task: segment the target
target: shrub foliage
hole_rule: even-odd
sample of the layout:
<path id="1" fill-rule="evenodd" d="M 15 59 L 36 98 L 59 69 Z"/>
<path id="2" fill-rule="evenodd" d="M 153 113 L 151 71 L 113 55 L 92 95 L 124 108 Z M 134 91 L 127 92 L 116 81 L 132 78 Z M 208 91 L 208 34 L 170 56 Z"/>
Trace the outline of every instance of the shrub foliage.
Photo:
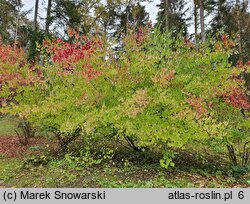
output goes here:
<path id="1" fill-rule="evenodd" d="M 197 50 L 190 41 L 179 39 L 174 41 L 166 34 L 162 34 L 157 30 L 151 30 L 146 28 L 137 33 L 131 32 L 120 45 L 119 51 L 112 50 L 114 42 L 108 42 L 105 38 L 80 36 L 78 33 L 71 31 L 69 41 L 58 39 L 44 41 L 42 45 L 38 45 L 43 65 L 26 63 L 22 50 L 10 50 L 7 46 L 1 45 L 2 54 L 0 59 L 2 112 L 15 115 L 27 121 L 34 126 L 52 132 L 58 140 L 63 150 L 67 151 L 69 144 L 80 138 L 84 145 L 89 145 L 88 141 L 117 141 L 125 142 L 136 151 L 156 150 L 162 153 L 161 165 L 166 168 L 175 164 L 171 161 L 179 149 L 184 149 L 193 144 L 199 143 L 213 148 L 218 154 L 228 150 L 228 156 L 234 166 L 246 166 L 249 162 L 249 134 L 250 120 L 249 115 L 250 105 L 244 75 L 249 73 L 250 67 L 248 62 L 245 66 L 240 62 L 235 66 L 230 65 L 229 58 L 233 52 L 234 43 L 224 34 L 220 42 L 211 41 Z"/>

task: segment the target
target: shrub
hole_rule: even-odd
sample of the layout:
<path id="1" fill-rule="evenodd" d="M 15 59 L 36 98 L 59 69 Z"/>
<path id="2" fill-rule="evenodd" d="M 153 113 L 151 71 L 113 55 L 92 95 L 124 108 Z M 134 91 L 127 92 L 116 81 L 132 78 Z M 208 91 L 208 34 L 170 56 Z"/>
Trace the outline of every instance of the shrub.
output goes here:
<path id="1" fill-rule="evenodd" d="M 18 127 L 15 131 L 19 139 L 19 142 L 24 145 L 27 145 L 29 142 L 30 138 L 33 138 L 35 135 L 36 130 L 35 128 L 31 126 L 29 122 L 25 120 L 23 120 L 19 122 Z"/>
<path id="2" fill-rule="evenodd" d="M 122 43 L 122 48 L 117 52 L 113 52 L 109 43 L 102 39 L 81 37 L 76 33 L 71 36 L 70 43 L 59 40 L 46 41 L 39 49 L 44 53 L 46 65 L 39 68 L 43 79 L 37 80 L 31 85 L 22 87 L 20 93 L 15 98 L 17 104 L 7 108 L 25 118 L 32 124 L 41 128 L 54 132 L 64 150 L 78 136 L 84 139 L 93 138 L 104 141 L 125 141 L 134 149 L 138 151 L 157 150 L 163 154 L 163 158 L 160 162 L 163 167 L 174 166 L 172 159 L 179 149 L 185 149 L 188 144 L 202 143 L 209 144 L 219 153 L 228 148 L 230 158 L 234 163 L 232 147 L 238 143 L 243 145 L 244 152 L 250 152 L 248 148 L 249 126 L 249 103 L 245 86 L 245 81 L 240 77 L 243 72 L 249 73 L 249 66 L 234 67 L 228 62 L 231 52 L 230 43 L 226 43 L 227 38 L 213 44 L 204 45 L 200 50 L 193 49 L 192 43 L 180 39 L 173 42 L 166 34 L 162 34 L 156 30 L 152 31 L 146 30 L 140 32 L 140 40 L 133 33 L 127 36 Z M 242 165 L 249 163 L 248 153 L 239 155 L 244 161 Z"/>

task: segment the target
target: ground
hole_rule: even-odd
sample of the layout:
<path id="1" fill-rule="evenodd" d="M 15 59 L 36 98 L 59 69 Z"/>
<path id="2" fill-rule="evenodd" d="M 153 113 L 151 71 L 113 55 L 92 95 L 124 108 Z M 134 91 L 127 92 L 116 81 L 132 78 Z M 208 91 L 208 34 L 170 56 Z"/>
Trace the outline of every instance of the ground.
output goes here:
<path id="1" fill-rule="evenodd" d="M 27 146 L 21 145 L 18 140 L 14 131 L 17 125 L 15 119 L 11 118 L 2 118 L 0 121 L 0 187 L 80 187 L 126 187 L 143 187 L 147 188 L 156 187 L 178 188 L 187 187 L 197 187 L 201 188 L 206 187 L 212 188 L 243 187 L 250 187 L 249 183 L 250 178 L 249 174 L 242 175 L 234 178 L 230 169 L 223 158 L 216 158 L 212 155 L 202 158 L 199 156 L 199 152 L 190 151 L 180 152 L 178 156 L 175 160 L 175 167 L 167 170 L 159 166 L 159 157 L 155 155 L 133 151 L 125 148 L 113 153 L 113 157 L 100 160 L 94 159 L 88 155 L 83 155 L 81 161 L 76 157 L 55 155 L 55 150 L 58 144 L 53 140 L 42 137 L 33 138 Z"/>

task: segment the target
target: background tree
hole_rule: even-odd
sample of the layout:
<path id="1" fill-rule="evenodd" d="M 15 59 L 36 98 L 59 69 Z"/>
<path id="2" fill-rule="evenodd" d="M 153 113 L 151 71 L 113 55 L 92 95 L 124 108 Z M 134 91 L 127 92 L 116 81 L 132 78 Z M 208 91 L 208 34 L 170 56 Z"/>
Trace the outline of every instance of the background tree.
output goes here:
<path id="1" fill-rule="evenodd" d="M 29 11 L 23 11 L 21 10 L 23 6 L 22 1 L 20 0 L 0 0 L 1 13 L 0 14 L 0 35 L 3 43 L 13 43 L 17 44 L 17 41 L 22 38 L 19 38 L 19 30 L 20 26 L 25 27 L 26 25 L 24 24 L 28 23 L 26 16 L 28 12 Z"/>
<path id="2" fill-rule="evenodd" d="M 204 0 L 199 0 L 200 17 L 200 21 L 201 33 L 201 38 L 202 42 L 205 42 L 206 38 L 205 24 L 205 20 L 204 5 Z"/>
<path id="3" fill-rule="evenodd" d="M 215 4 L 216 4 L 214 0 L 193 0 L 193 12 L 194 36 L 196 47 L 198 47 L 198 45 L 199 41 L 203 42 L 206 40 L 206 36 L 208 32 L 205 21 L 207 17 L 212 15 L 214 10 Z M 200 35 L 198 31 L 200 27 Z"/>
<path id="4" fill-rule="evenodd" d="M 150 0 L 126 0 L 122 1 L 118 0 L 108 0 L 106 6 L 107 11 L 105 14 L 106 19 L 106 23 L 104 24 L 108 25 L 108 27 L 110 35 L 114 37 L 115 35 L 120 40 L 122 36 L 126 36 L 131 28 L 133 28 L 137 29 L 140 27 L 144 27 L 149 21 L 149 14 L 147 13 L 144 5 L 141 4 L 144 2 L 150 2 Z"/>
<path id="5" fill-rule="evenodd" d="M 225 0 L 216 0 L 213 6 L 214 10 L 213 14 L 215 14 L 211 21 L 211 27 L 208 31 L 211 35 L 216 36 L 220 30 L 231 36 L 236 34 L 238 37 L 238 56 L 236 56 L 235 63 L 239 59 L 245 61 L 250 57 L 249 53 L 250 49 L 250 44 L 249 40 L 250 34 L 250 16 L 248 8 L 249 4 L 247 0 L 241 0 L 243 1 L 237 0 L 233 1 Z"/>
<path id="6" fill-rule="evenodd" d="M 239 59 L 242 60 L 249 58 L 250 56 L 249 51 L 250 53 L 250 40 L 249 42 L 250 36 L 250 14 L 248 10 L 248 1 L 244 0 L 240 1 L 241 0 L 237 0 L 234 7 L 232 11 L 232 13 L 234 17 L 234 21 L 236 26 L 234 26 L 230 29 L 237 29 L 235 30 L 238 35 L 239 45 Z"/>
<path id="7" fill-rule="evenodd" d="M 91 0 L 81 1 L 75 0 L 71 1 L 63 0 L 55 0 L 53 5 L 51 9 L 50 24 L 54 24 L 53 29 L 55 33 L 56 30 L 58 34 L 62 33 L 62 31 L 66 31 L 67 28 L 76 28 L 85 34 L 92 32 L 95 30 L 97 21 L 96 23 L 98 17 L 94 15 L 98 15 L 96 11 L 101 5 L 102 5 L 100 0 Z"/>
<path id="8" fill-rule="evenodd" d="M 45 26 L 45 34 L 48 35 L 49 33 L 49 27 L 51 23 L 51 14 L 52 0 L 48 0 L 47 9 L 46 23 Z"/>
<path id="9" fill-rule="evenodd" d="M 197 0 L 194 0 L 193 3 L 194 7 L 193 11 L 194 17 L 194 37 L 196 46 L 197 48 L 198 42 L 198 5 Z"/>
<path id="10" fill-rule="evenodd" d="M 161 0 L 161 2 L 158 6 L 159 10 L 157 18 L 157 25 L 160 27 L 161 31 L 170 30 L 176 35 L 176 34 L 182 32 L 183 36 L 187 36 L 187 30 L 190 18 L 186 16 L 187 13 L 189 9 L 187 6 L 187 2 L 184 0 L 179 0 L 175 1 L 169 0 Z"/>
<path id="11" fill-rule="evenodd" d="M 137 29 L 140 27 L 144 27 L 149 21 L 149 14 L 146 12 L 145 7 L 146 6 L 142 6 L 139 1 L 135 2 L 131 2 L 126 5 L 126 7 L 125 12 L 121 12 L 119 16 L 120 16 L 120 21 L 117 32 L 128 34 L 129 29 L 133 27 L 133 28 Z"/>
<path id="12" fill-rule="evenodd" d="M 218 32 L 218 31 L 222 30 L 228 33 L 230 33 L 230 24 L 232 24 L 233 18 L 233 16 L 231 12 L 232 6 L 233 5 L 226 0 L 216 0 L 214 6 L 214 16 L 211 21 L 211 28 L 210 32 L 214 37 Z"/>
<path id="13" fill-rule="evenodd" d="M 37 30 L 38 24 L 38 12 L 39 4 L 39 0 L 36 0 L 35 2 L 34 17 L 34 30 Z"/>

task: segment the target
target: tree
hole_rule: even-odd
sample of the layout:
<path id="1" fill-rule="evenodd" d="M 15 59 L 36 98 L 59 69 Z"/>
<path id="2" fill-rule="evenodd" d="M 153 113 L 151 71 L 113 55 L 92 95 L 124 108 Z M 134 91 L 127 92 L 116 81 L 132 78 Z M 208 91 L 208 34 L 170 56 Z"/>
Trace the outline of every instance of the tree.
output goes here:
<path id="1" fill-rule="evenodd" d="M 237 59 L 234 60 L 235 64 L 238 59 L 245 61 L 249 59 L 250 55 L 249 56 L 250 46 L 249 40 L 250 32 L 250 15 L 248 9 L 248 1 L 242 0 L 244 1 L 237 0 L 233 2 L 231 2 L 224 0 L 218 0 L 215 5 L 214 7 L 215 13 L 214 17 L 211 22 L 211 29 L 209 32 L 214 36 L 218 35 L 217 34 L 218 30 L 220 30 L 231 36 L 235 36 L 237 33 L 238 41 L 238 51 L 239 53 Z"/>
<path id="2" fill-rule="evenodd" d="M 51 23 L 51 14 L 52 0 L 48 0 L 47 11 L 46 21 L 45 30 L 45 34 L 48 35 L 49 33 L 49 27 Z"/>
<path id="3" fill-rule="evenodd" d="M 115 0 L 109 0 L 107 1 L 102 3 L 97 6 L 95 10 L 95 16 L 94 20 L 99 29 L 98 31 L 104 35 L 112 35 L 112 34 L 116 28 L 117 20 L 117 11 L 121 3 Z"/>
<path id="4" fill-rule="evenodd" d="M 33 24 L 33 29 L 29 37 L 29 42 L 28 59 L 30 61 L 35 61 L 38 56 L 38 53 L 36 48 L 36 44 L 37 42 L 42 40 L 43 37 L 39 26 L 38 19 L 39 1 L 40 0 L 36 0 L 35 3 L 34 15 Z"/>
<path id="5" fill-rule="evenodd" d="M 204 7 L 204 0 L 199 0 L 200 14 L 200 19 L 201 35 L 201 41 L 204 42 L 205 42 L 206 38 L 205 24 L 205 20 Z"/>
<path id="6" fill-rule="evenodd" d="M 120 32 L 126 34 L 124 35 L 128 35 L 129 29 L 136 28 L 134 29 L 138 29 L 141 27 L 145 27 L 149 21 L 149 15 L 145 10 L 145 6 L 143 6 L 138 2 L 132 2 L 132 1 L 126 5 L 126 7 L 125 12 L 121 12 L 120 17 L 120 21 L 117 32 Z"/>
<path id="7" fill-rule="evenodd" d="M 15 46 L 24 47 L 27 45 L 28 41 L 28 36 L 30 32 L 31 21 L 27 19 L 27 15 L 30 11 L 22 11 L 23 5 L 21 0 L 10 0 L 8 1 L 4 0 L 0 0 L 0 7 L 2 8 L 2 12 L 0 14 L 0 36 L 1 40 L 3 43 L 14 44 Z"/>
<path id="8" fill-rule="evenodd" d="M 71 1 L 63 0 L 55 0 L 51 10 L 50 24 L 54 23 L 54 31 L 58 31 L 58 33 L 62 33 L 62 28 L 65 32 L 68 28 L 74 28 L 79 30 L 83 33 L 85 34 L 90 33 L 91 29 L 95 30 L 95 9 L 99 6 L 100 2 L 100 0 L 91 0 L 81 1 L 75 0 Z"/>
<path id="9" fill-rule="evenodd" d="M 171 27 L 169 25 L 170 11 L 169 7 L 170 3 L 169 5 L 169 0 L 165 0 L 165 9 L 164 7 L 165 11 L 165 27 L 166 31 L 169 31 L 169 27 Z"/>
<path id="10" fill-rule="evenodd" d="M 13 26 L 15 19 L 15 18 L 13 14 L 14 13 L 14 9 L 13 5 L 12 5 L 6 0 L 0 0 L 1 13 L 0 14 L 0 30 L 1 40 L 4 42 L 8 42 L 10 38 L 10 33 L 8 31 L 9 27 L 10 29 L 12 24 Z"/>
<path id="11" fill-rule="evenodd" d="M 250 57 L 249 53 L 250 49 L 250 44 L 249 40 L 250 34 L 250 14 L 248 11 L 248 1 L 242 0 L 244 1 L 237 0 L 234 8 L 232 12 L 234 13 L 234 17 L 236 22 L 237 27 L 237 31 L 239 42 L 239 59 L 242 60 Z"/>
<path id="12" fill-rule="evenodd" d="M 213 0 L 193 0 L 193 10 L 194 28 L 195 32 L 194 35 L 196 47 L 198 47 L 199 41 L 204 42 L 206 41 L 207 29 L 205 23 L 205 19 L 213 13 L 215 5 L 215 1 Z M 200 35 L 198 32 L 199 26 L 200 28 Z"/>
<path id="13" fill-rule="evenodd" d="M 34 18 L 34 30 L 36 31 L 38 28 L 38 14 L 39 4 L 39 0 L 36 0 L 35 3 Z"/>
<path id="14" fill-rule="evenodd" d="M 194 32 L 195 41 L 196 49 L 198 46 L 198 7 L 197 0 L 195 0 L 193 1 L 194 5 L 194 11 L 193 9 L 194 15 L 194 30 L 195 34 Z"/>
<path id="15" fill-rule="evenodd" d="M 191 19 L 186 16 L 186 14 L 189 10 L 187 7 L 187 2 L 184 0 L 170 1 L 172 0 L 162 0 L 160 4 L 159 5 L 158 4 L 159 10 L 157 18 L 157 25 L 159 26 L 162 31 L 171 30 L 173 33 L 175 35 L 181 32 L 185 37 L 187 34 L 188 21 Z"/>
<path id="16" fill-rule="evenodd" d="M 213 36 L 217 36 L 215 35 L 219 32 L 217 31 L 223 31 L 229 34 L 231 34 L 233 29 L 231 28 L 230 24 L 233 24 L 234 18 L 231 12 L 232 6 L 233 5 L 229 4 L 227 0 L 217 0 L 214 5 L 214 12 L 215 14 L 211 21 L 211 30 L 209 31 L 212 35 Z"/>
<path id="17" fill-rule="evenodd" d="M 107 2 L 106 9 L 107 7 L 108 11 L 106 14 L 106 20 L 108 20 L 106 24 L 109 25 L 109 31 L 112 36 L 116 36 L 119 40 L 123 37 L 128 35 L 130 29 L 134 28 L 138 30 L 140 26 L 141 27 L 142 27 L 146 26 L 149 21 L 149 14 L 146 12 L 145 7 L 140 3 L 144 2 L 148 2 L 150 0 L 127 0 L 123 1 L 115 0 L 109 0 Z"/>

